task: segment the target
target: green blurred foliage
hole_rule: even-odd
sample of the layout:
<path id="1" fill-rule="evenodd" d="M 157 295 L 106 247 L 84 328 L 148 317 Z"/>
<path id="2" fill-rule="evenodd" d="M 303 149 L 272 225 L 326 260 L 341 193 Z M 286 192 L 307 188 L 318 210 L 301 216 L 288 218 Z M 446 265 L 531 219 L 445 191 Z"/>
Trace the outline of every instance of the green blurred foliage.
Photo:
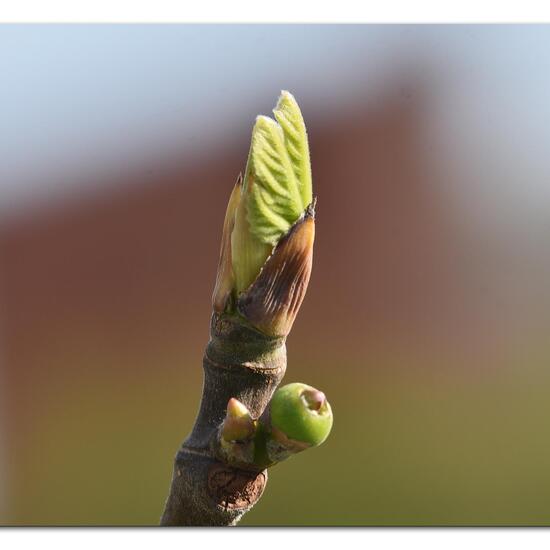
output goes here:
<path id="1" fill-rule="evenodd" d="M 260 502 L 245 518 L 241 525 L 540 525 L 548 522 L 550 444 L 544 436 L 550 409 L 547 392 L 549 377 L 541 360 L 539 368 L 525 366 L 484 373 L 463 372 L 390 364 L 373 373 L 361 371 L 362 365 L 342 365 L 334 372 L 325 364 L 316 377 L 329 396 L 336 417 L 330 437 L 321 447 L 304 452 L 271 469 L 267 489 Z M 17 490 L 8 523 L 48 525 L 157 525 L 171 477 L 172 458 L 178 445 L 192 426 L 200 394 L 201 378 L 199 365 L 159 377 L 139 375 L 130 384 L 102 386 L 91 380 L 79 387 L 59 388 L 48 393 L 50 414 L 37 421 L 25 445 L 26 457 L 18 466 Z"/>

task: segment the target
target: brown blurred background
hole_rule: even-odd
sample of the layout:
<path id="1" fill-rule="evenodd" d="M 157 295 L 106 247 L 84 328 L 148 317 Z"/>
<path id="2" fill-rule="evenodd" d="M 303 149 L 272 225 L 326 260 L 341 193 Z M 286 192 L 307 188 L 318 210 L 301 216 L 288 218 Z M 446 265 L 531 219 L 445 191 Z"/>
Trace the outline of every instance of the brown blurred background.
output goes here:
<path id="1" fill-rule="evenodd" d="M 325 445 L 273 468 L 264 498 L 242 523 L 246 525 L 366 525 L 547 524 L 550 516 L 550 445 L 545 436 L 549 414 L 550 256 L 547 245 L 550 216 L 549 160 L 550 27 L 544 26 L 185 26 L 73 26 L 0 26 L 0 68 L 11 77 L 0 95 L 0 113 L 5 112 L 0 148 L 1 369 L 0 374 L 0 524 L 157 524 L 166 497 L 174 454 L 193 423 L 202 387 L 201 359 L 208 336 L 210 305 L 226 201 L 238 173 L 244 168 L 255 114 L 269 114 L 281 88 L 292 90 L 300 104 L 308 127 L 318 216 L 314 269 L 308 294 L 288 342 L 289 364 L 285 381 L 306 381 L 326 391 L 336 416 L 333 432 Z"/>

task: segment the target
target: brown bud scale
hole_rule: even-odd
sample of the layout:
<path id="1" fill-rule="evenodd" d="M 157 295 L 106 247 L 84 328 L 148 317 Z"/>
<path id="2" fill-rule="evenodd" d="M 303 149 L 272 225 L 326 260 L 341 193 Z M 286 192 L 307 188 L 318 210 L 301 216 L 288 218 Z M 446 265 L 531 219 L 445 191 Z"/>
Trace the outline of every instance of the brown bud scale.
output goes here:
<path id="1" fill-rule="evenodd" d="M 238 311 L 256 328 L 269 336 L 286 336 L 290 331 L 298 311 L 305 296 L 311 273 L 315 227 L 313 206 L 310 206 L 303 217 L 298 221 L 280 241 L 264 265 L 260 273 L 250 288 L 238 298 Z"/>

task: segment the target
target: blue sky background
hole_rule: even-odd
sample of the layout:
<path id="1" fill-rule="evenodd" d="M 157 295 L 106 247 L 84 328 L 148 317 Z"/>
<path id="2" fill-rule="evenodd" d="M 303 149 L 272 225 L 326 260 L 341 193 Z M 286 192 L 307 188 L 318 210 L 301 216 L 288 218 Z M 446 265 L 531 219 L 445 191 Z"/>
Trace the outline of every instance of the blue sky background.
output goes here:
<path id="1" fill-rule="evenodd" d="M 36 198 L 54 198 L 93 182 L 95 178 L 82 178 L 82 174 L 99 176 L 164 155 L 192 159 L 203 153 L 207 144 L 224 144 L 232 132 L 242 140 L 257 113 L 269 113 L 281 88 L 290 89 L 298 98 L 307 116 L 333 117 L 355 101 L 367 102 L 383 91 L 394 75 L 429 68 L 438 81 L 433 108 L 425 117 L 434 140 L 466 155 L 465 164 L 488 168 L 488 160 L 513 159 L 516 166 L 527 166 L 534 176 L 510 182 L 508 188 L 528 185 L 536 203 L 541 192 L 548 196 L 548 149 L 550 134 L 550 26 L 369 25 L 1 25 L 0 30 L 0 122 L 0 208 L 8 209 Z"/>

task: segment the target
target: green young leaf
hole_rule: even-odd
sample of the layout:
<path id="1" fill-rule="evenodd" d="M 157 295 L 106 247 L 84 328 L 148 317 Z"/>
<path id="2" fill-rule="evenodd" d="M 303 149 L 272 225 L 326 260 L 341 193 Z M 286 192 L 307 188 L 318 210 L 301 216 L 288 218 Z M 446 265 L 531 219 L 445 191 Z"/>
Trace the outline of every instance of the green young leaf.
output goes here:
<path id="1" fill-rule="evenodd" d="M 312 181 L 309 148 L 307 134 L 305 124 L 299 107 L 293 95 L 286 91 L 282 92 L 276 107 L 273 111 L 276 119 L 283 130 L 286 148 L 289 154 L 295 177 L 299 186 L 303 204 L 306 208 L 312 201 Z"/>
<path id="2" fill-rule="evenodd" d="M 265 116 L 258 116 L 252 132 L 251 146 L 243 184 L 242 199 L 236 211 L 234 227 L 231 238 L 233 270 L 237 294 L 242 292 L 254 281 L 274 247 L 300 217 L 312 201 L 312 185 L 308 143 L 304 121 L 296 101 L 289 92 L 283 91 L 273 112 L 277 121 Z"/>
<path id="3" fill-rule="evenodd" d="M 245 187 L 249 185 L 248 220 L 253 234 L 263 243 L 275 245 L 297 220 L 311 202 L 312 198 L 311 174 L 307 136 L 303 119 L 296 101 L 290 93 L 283 91 L 274 112 L 277 122 L 265 116 L 258 116 L 253 132 L 250 158 L 251 174 L 245 182 Z"/>

